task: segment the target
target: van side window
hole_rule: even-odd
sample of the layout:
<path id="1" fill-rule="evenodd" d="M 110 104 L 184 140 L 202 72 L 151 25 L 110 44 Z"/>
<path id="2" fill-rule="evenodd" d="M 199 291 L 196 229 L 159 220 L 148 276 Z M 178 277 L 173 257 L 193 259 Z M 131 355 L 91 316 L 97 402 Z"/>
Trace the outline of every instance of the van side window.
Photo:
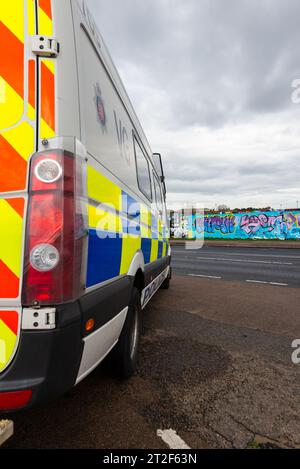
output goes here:
<path id="1" fill-rule="evenodd" d="M 151 185 L 150 172 L 149 163 L 145 155 L 135 137 L 134 139 L 135 153 L 136 159 L 137 173 L 138 185 L 141 192 L 151 201 L 152 199 L 152 190 Z"/>
<path id="2" fill-rule="evenodd" d="M 163 203 L 161 190 L 159 182 L 157 177 L 153 172 L 154 178 L 154 183 L 155 197 L 158 210 L 159 210 L 161 214 L 163 210 Z"/>

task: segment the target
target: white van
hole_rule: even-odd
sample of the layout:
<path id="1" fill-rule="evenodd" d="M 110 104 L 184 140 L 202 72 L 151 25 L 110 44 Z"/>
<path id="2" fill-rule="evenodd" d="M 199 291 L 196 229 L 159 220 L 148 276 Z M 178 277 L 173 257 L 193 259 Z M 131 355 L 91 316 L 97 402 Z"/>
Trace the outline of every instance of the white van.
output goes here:
<path id="1" fill-rule="evenodd" d="M 160 287 L 168 288 L 171 275 L 169 233 L 165 200 L 166 194 L 162 162 L 159 154 L 153 155 L 136 115 L 100 34 L 83 0 L 15 0 L 11 2 L 1 2 L 0 13 L 0 331 L 0 411 L 9 411 L 27 407 L 62 394 L 82 380 L 111 352 L 111 363 L 120 376 L 127 378 L 131 376 L 136 366 L 141 320 L 141 311 Z"/>

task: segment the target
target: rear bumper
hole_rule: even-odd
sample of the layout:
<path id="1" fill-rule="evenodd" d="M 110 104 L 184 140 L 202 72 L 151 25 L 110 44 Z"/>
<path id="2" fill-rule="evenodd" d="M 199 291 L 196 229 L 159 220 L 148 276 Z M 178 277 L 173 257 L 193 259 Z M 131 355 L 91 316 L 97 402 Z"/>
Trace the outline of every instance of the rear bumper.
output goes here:
<path id="1" fill-rule="evenodd" d="M 81 323 L 79 311 L 79 306 L 73 305 L 73 320 L 66 321 L 53 331 L 21 331 L 19 346 L 15 357 L 11 365 L 4 373 L 0 375 L 0 393 L 4 393 L 28 390 L 32 390 L 32 396 L 26 407 L 31 407 L 36 404 L 55 398 L 72 388 L 76 382 L 84 345 L 81 332 Z M 3 414 L 9 412 L 9 410 L 5 411 L 0 411 Z M 78 307 L 78 315 L 74 314 Z M 58 310 L 58 316 L 62 312 Z M 66 315 L 60 316 L 66 318 Z"/>
<path id="2" fill-rule="evenodd" d="M 0 399 L 2 394 L 22 391 L 32 391 L 31 399 L 23 409 L 58 397 L 68 391 L 76 384 L 84 349 L 84 340 L 87 335 L 84 326 L 91 316 L 95 322 L 95 331 L 102 327 L 118 315 L 129 304 L 133 283 L 133 278 L 126 276 L 100 288 L 89 292 L 76 302 L 56 307 L 57 329 L 46 331 L 21 331 L 19 345 L 14 359 L 10 365 L 0 376 Z M 170 258 L 166 257 L 145 268 L 145 277 L 146 285 L 170 264 Z M 0 410 L 2 414 L 9 412 L 9 409 L 5 412 Z"/>
<path id="3" fill-rule="evenodd" d="M 21 331 L 19 344 L 17 352 L 12 363 L 0 376 L 0 404 L 1 402 L 1 394 L 23 391 L 32 391 L 32 396 L 28 404 L 22 407 L 24 409 L 58 397 L 68 391 L 76 384 L 84 349 L 84 339 L 87 334 L 84 325 L 89 318 L 93 317 L 95 321 L 95 330 L 99 329 L 119 314 L 128 305 L 132 286 L 132 278 L 124 277 L 111 284 L 89 292 L 74 303 L 67 304 L 56 307 L 56 317 L 57 325 L 56 329 L 47 331 Z M 10 410 L 4 411 L 0 409 L 0 414 L 8 413 Z"/>

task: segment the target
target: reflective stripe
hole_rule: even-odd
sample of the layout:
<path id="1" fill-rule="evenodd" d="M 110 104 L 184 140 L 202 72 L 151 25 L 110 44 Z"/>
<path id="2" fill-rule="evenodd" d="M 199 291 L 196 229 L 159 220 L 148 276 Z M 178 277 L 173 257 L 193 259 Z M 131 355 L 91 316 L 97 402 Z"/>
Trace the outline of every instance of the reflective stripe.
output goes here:
<path id="1" fill-rule="evenodd" d="M 19 294 L 19 277 L 14 274 L 4 262 L 0 259 L 0 275 L 1 279 L 0 286 L 0 298 L 2 299 L 6 298 L 10 299 L 17 298 Z"/>
<path id="2" fill-rule="evenodd" d="M 158 256 L 158 240 L 153 239 L 152 242 L 151 253 L 150 262 L 153 262 L 157 260 Z"/>
<path id="3" fill-rule="evenodd" d="M 39 34 L 47 36 L 52 36 L 53 34 L 52 12 L 51 0 L 39 0 L 38 4 L 39 4 L 38 12 L 39 18 L 38 17 L 39 30 Z"/>
<path id="4" fill-rule="evenodd" d="M 150 238 L 151 240 L 151 227 L 152 217 L 151 212 L 145 205 L 141 204 L 141 214 L 140 218 L 141 222 L 141 234 L 142 238 Z"/>
<path id="5" fill-rule="evenodd" d="M 118 276 L 127 274 L 135 254 L 139 251 L 143 252 L 145 264 L 149 264 L 167 255 L 167 245 L 165 237 L 166 230 L 161 220 L 152 214 L 149 208 L 122 190 L 119 186 L 90 165 L 88 169 L 88 188 L 89 204 L 88 208 L 90 235 L 88 259 L 88 267 L 87 286 L 89 287 Z"/>
<path id="6" fill-rule="evenodd" d="M 120 216 L 116 214 L 107 211 L 91 205 L 90 204 L 88 208 L 89 222 L 89 226 L 96 230 L 105 231 L 113 233 L 122 233 L 122 222 Z"/>
<path id="7" fill-rule="evenodd" d="M 32 108 L 35 108 L 36 102 L 36 65 L 35 60 L 29 60 L 28 69 L 28 102 Z"/>
<path id="8" fill-rule="evenodd" d="M 141 247 L 143 253 L 145 265 L 149 264 L 151 260 L 151 256 L 152 242 L 151 238 L 142 238 L 142 242 Z"/>
<path id="9" fill-rule="evenodd" d="M 44 60 L 41 63 L 41 112 L 40 131 L 40 135 L 41 139 L 49 138 L 53 138 L 55 135 L 55 74 L 51 71 L 49 66 L 47 66 L 47 63 L 51 62 L 51 67 L 53 62 Z"/>
<path id="10" fill-rule="evenodd" d="M 2 199 L 0 202 L 0 258 L 15 275 L 19 277 L 20 275 L 20 260 L 22 248 L 22 238 L 23 220 L 10 204 L 8 204 L 6 200 Z"/>
<path id="11" fill-rule="evenodd" d="M 21 119 L 23 111 L 24 79 L 24 42 L 21 42 L 7 27 L 2 21 L 2 8 L 1 6 L 0 17 L 0 67 L 1 85 L 2 89 L 1 94 L 2 96 L 0 105 L 1 113 L 11 113 L 10 108 L 11 105 L 17 103 L 18 107 L 14 113 L 18 113 L 18 117 L 1 128 L 9 127 L 17 123 L 18 120 Z M 22 101 L 22 105 L 20 106 L 16 96 L 17 94 Z M 13 7 L 13 2 L 9 2 Z"/>
<path id="12" fill-rule="evenodd" d="M 36 92 L 35 73 L 35 59 L 25 60 L 25 48 L 30 51 L 30 39 L 27 35 L 27 31 L 30 35 L 35 34 L 35 9 L 34 0 L 1 1 L 0 17 L 0 167 L 0 304 L 20 304 L 20 283 L 23 260 L 23 239 L 25 198 L 21 196 L 10 198 L 6 195 L 1 197 L 1 193 L 18 192 L 25 191 L 26 185 L 28 162 L 35 149 L 35 130 L 36 126 L 35 109 L 35 96 Z M 20 310 L 10 310 L 5 306 L 0 311 L 0 373 L 6 368 L 12 359 L 17 347 L 19 334 Z M 29 24 L 24 24 L 26 18 Z"/>
<path id="13" fill-rule="evenodd" d="M 88 197 L 96 201 L 110 206 L 117 211 L 121 211 L 122 197 L 122 190 L 115 184 L 92 167 L 92 166 L 88 166 Z"/>
<path id="14" fill-rule="evenodd" d="M 6 131 L 2 136 L 0 133 L 0 162 L 1 166 L 0 177 L 0 192 L 6 192 L 19 190 L 25 187 L 26 181 L 27 165 L 25 160 L 21 156 L 14 148 L 4 137 L 5 134 L 6 138 L 8 134 Z"/>
<path id="15" fill-rule="evenodd" d="M 163 232 L 162 223 L 160 219 L 158 221 L 158 230 L 159 240 L 162 241 L 163 239 Z"/>
<path id="16" fill-rule="evenodd" d="M 108 237 L 103 233 L 104 237 L 99 237 L 99 233 L 92 229 L 90 229 L 89 234 L 88 268 L 87 271 L 87 287 L 91 287 L 105 281 L 119 276 L 120 270 L 120 264 L 122 249 L 122 235 L 116 235 L 113 237 Z"/>
<path id="17" fill-rule="evenodd" d="M 152 214 L 151 231 L 151 235 L 152 239 L 158 240 L 158 221 L 156 217 Z"/>
<path id="18" fill-rule="evenodd" d="M 0 114 L 0 128 L 5 128 L 9 127 L 14 123 L 18 122 L 22 116 L 24 107 L 24 101 L 10 85 L 0 77 L 0 86 L 2 90 L 3 95 L 3 99 L 5 99 L 7 112 L 3 113 L 2 111 Z"/>
<path id="19" fill-rule="evenodd" d="M 47 16 L 51 19 L 52 19 L 52 11 L 51 0 L 39 0 L 39 5 L 40 7 Z"/>
<path id="20" fill-rule="evenodd" d="M 24 83 L 27 84 L 27 65 L 24 60 L 25 32 L 24 18 L 28 18 L 30 25 L 34 21 L 32 3 L 27 0 L 17 0 L 13 2 L 3 2 L 0 11 L 0 52 L 1 56 L 0 67 L 0 82 L 2 90 L 0 106 L 0 193 L 24 190 L 26 188 L 27 164 L 29 158 L 34 151 L 35 132 L 33 127 L 27 122 L 22 120 L 25 108 L 24 97 Z M 24 216 L 24 198 L 0 199 L 0 300 L 15 299 L 19 297 L 20 291 L 20 282 L 22 263 L 23 220 Z M 30 8 L 26 14 L 24 10 L 25 6 Z"/>
<path id="21" fill-rule="evenodd" d="M 0 68 L 0 74 L 5 81 L 10 84 L 19 95 L 23 98 L 24 90 L 24 37 L 23 28 L 18 38 L 11 29 L 10 31 L 8 24 L 2 21 L 2 7 L 1 5 L 0 20 L 0 51 L 1 55 Z M 14 6 L 13 2 L 4 2 L 11 4 L 10 8 L 14 10 Z M 14 18 L 14 14 L 12 11 L 12 19 Z"/>
<path id="22" fill-rule="evenodd" d="M 28 15 L 27 13 L 28 19 L 28 34 L 31 36 L 35 35 L 36 31 L 35 16 L 35 0 L 27 0 L 27 9 Z"/>
<path id="23" fill-rule="evenodd" d="M 158 243 L 158 252 L 157 257 L 158 259 L 162 258 L 163 248 L 163 243 L 164 242 L 160 241 Z"/>
<path id="24" fill-rule="evenodd" d="M 1 2 L 1 11 L 0 18 L 1 16 L 1 21 L 22 43 L 24 40 L 24 0 L 16 0 L 12 1 L 7 1 Z M 2 61 L 2 55 L 1 58 Z"/>
<path id="25" fill-rule="evenodd" d="M 2 2 L 0 13 L 0 109 L 0 192 L 20 191 L 26 188 L 27 162 L 34 150 L 35 132 L 34 128 L 35 122 L 32 127 L 28 122 L 22 120 L 25 108 L 24 97 L 24 83 L 28 83 L 27 74 L 27 64 L 24 60 L 25 34 L 24 18 L 28 17 L 28 28 L 32 33 L 32 24 L 34 24 L 34 9 L 33 0 L 17 0 L 8 2 Z M 28 94 L 31 101 L 33 93 L 32 86 Z M 25 15 L 24 11 L 25 5 L 29 9 Z"/>
<path id="26" fill-rule="evenodd" d="M 137 251 L 141 249 L 141 239 L 139 236 L 127 235 L 123 235 L 122 246 L 122 255 L 121 260 L 120 275 L 127 274 L 127 273 L 132 262 L 133 258 Z"/>
<path id="27" fill-rule="evenodd" d="M 162 257 L 165 257 L 167 253 L 167 244 L 165 241 L 163 247 Z"/>
<path id="28" fill-rule="evenodd" d="M 15 353 L 18 341 L 19 321 L 19 313 L 16 311 L 0 311 L 0 373 L 7 367 L 9 363 L 12 359 Z"/>
<path id="29" fill-rule="evenodd" d="M 55 81 L 55 77 L 56 59 L 44 59 L 40 61 L 40 74 L 41 96 L 40 135 L 40 139 L 47 139 L 55 137 L 56 133 L 56 126 L 55 122 L 56 116 Z M 54 32 L 52 13 L 52 5 L 51 0 L 38 0 L 38 35 L 53 36 Z"/>
<path id="30" fill-rule="evenodd" d="M 31 59 L 28 63 L 28 100 L 27 115 L 30 120 L 31 120 L 33 125 L 35 125 L 36 121 L 36 64 L 35 60 Z"/>
<path id="31" fill-rule="evenodd" d="M 31 155 L 34 151 L 34 130 L 32 126 L 25 121 L 24 121 L 19 125 L 3 133 L 3 136 L 25 161 L 28 161 Z M 23 187 L 19 189 L 24 189 L 24 185 Z"/>
<path id="32" fill-rule="evenodd" d="M 0 276 L 1 280 L 0 285 L 0 299 L 13 298 L 17 298 L 19 295 L 20 280 L 22 259 L 21 260 L 22 250 L 23 216 L 24 210 L 24 199 L 0 199 Z"/>

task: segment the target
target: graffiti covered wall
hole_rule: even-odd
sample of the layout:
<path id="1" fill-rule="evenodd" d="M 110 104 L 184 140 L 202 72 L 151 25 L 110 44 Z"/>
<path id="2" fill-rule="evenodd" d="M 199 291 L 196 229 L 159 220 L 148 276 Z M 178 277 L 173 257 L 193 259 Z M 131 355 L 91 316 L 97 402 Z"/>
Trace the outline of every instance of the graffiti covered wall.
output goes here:
<path id="1" fill-rule="evenodd" d="M 189 218 L 189 237 L 195 237 L 203 236 L 208 239 L 210 238 L 221 239 L 279 239 L 283 240 L 290 239 L 300 239 L 300 211 L 274 211 L 270 212 L 251 212 L 247 213 L 206 215 L 203 217 L 194 216 Z"/>

